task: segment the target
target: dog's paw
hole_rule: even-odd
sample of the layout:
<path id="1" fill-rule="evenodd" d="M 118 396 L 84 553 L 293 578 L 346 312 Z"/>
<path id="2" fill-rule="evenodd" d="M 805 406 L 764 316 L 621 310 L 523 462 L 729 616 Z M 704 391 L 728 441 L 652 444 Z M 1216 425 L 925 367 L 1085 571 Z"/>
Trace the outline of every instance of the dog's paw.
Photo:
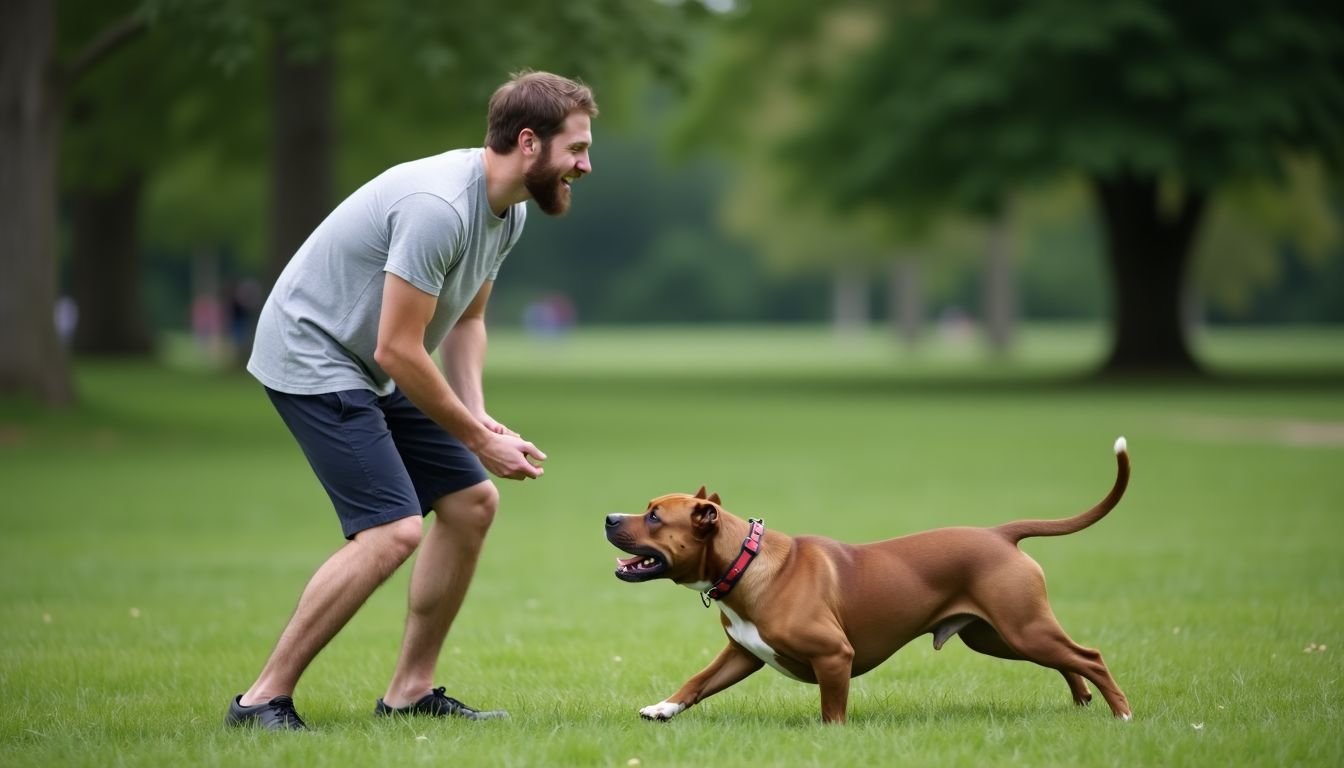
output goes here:
<path id="1" fill-rule="evenodd" d="M 671 719 L 686 708 L 684 705 L 667 701 L 663 701 L 656 704 L 644 707 L 639 712 L 641 717 L 648 720 L 666 721 Z"/>

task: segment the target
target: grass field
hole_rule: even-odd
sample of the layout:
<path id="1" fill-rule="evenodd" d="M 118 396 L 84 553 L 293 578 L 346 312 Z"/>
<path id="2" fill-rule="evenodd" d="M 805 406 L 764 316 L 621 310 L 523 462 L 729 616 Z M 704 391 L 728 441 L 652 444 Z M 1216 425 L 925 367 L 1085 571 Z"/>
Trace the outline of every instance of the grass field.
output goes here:
<path id="1" fill-rule="evenodd" d="M 0 766 L 219 765 L 702 766 L 706 765 L 1341 766 L 1344 751 L 1344 331 L 1220 332 L 1200 341 L 1216 380 L 1101 384 L 1082 377 L 1101 355 L 1095 331 L 1034 329 L 1014 357 L 987 365 L 975 349 L 937 341 L 913 353 L 895 350 L 877 336 L 838 342 L 823 330 L 594 331 L 552 343 L 496 333 L 487 381 L 491 410 L 551 455 L 540 482 L 501 483 L 503 502 L 475 583 L 444 651 L 439 680 L 464 701 L 512 710 L 509 722 L 376 721 L 370 716 L 400 641 L 406 574 L 395 575 L 308 671 L 295 697 L 314 733 L 276 735 L 222 727 L 227 700 L 250 684 L 312 570 L 342 542 L 325 498 L 259 389 L 244 375 L 104 363 L 79 366 L 80 408 L 55 415 L 0 401 L 0 691 L 8 708 L 0 723 Z M 1078 642 L 1101 649 L 1137 713 L 1133 723 L 1113 721 L 1103 704 L 1077 710 L 1058 674 L 1027 664 L 987 659 L 954 642 L 937 653 L 923 636 L 852 686 L 848 726 L 819 726 L 817 690 L 766 670 L 665 724 L 640 721 L 637 708 L 663 699 L 724 644 L 716 617 L 692 592 L 665 582 L 628 585 L 611 576 L 616 552 L 601 535 L 605 513 L 641 511 L 651 495 L 709 485 L 737 515 L 763 517 L 771 528 L 863 541 L 940 526 L 1071 515 L 1101 498 L 1113 479 L 1112 440 L 1127 436 L 1135 469 L 1126 499 L 1100 524 L 1074 536 L 1023 543 L 1047 571 L 1055 613 Z"/>

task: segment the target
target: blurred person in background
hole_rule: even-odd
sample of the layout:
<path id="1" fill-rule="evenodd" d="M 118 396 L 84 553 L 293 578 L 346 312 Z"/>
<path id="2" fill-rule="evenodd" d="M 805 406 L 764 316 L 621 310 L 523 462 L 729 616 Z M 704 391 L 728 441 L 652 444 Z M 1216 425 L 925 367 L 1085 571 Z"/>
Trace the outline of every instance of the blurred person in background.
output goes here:
<path id="1" fill-rule="evenodd" d="M 545 453 L 487 414 L 481 383 L 486 346 L 485 309 L 501 264 L 522 233 L 529 198 L 549 216 L 567 212 L 572 183 L 590 172 L 591 121 L 599 111 L 587 85 L 553 74 L 525 70 L 498 88 L 489 102 L 485 147 L 456 150 L 395 166 L 355 191 L 318 226 L 284 269 L 260 312 L 248 370 L 260 381 L 336 508 L 347 543 L 315 571 L 257 680 L 229 704 L 226 723 L 278 729 L 304 729 L 292 697 L 302 672 L 382 582 L 418 550 L 410 581 L 408 612 L 401 649 L 386 691 L 373 707 L 375 715 L 406 714 L 483 719 L 506 715 L 465 705 L 434 685 L 435 667 L 447 633 L 465 597 L 499 499 L 489 475 L 518 480 L 541 477 Z M 442 371 L 430 356 L 441 345 Z"/>

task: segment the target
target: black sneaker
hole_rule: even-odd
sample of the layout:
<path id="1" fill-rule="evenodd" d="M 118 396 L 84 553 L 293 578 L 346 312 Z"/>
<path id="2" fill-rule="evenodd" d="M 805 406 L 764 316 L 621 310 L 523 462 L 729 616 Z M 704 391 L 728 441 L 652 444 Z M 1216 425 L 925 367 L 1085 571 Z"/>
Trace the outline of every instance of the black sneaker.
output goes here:
<path id="1" fill-rule="evenodd" d="M 437 717 L 459 717 L 471 720 L 503 719 L 509 717 L 508 712 L 501 710 L 481 711 L 469 706 L 454 698 L 447 696 L 445 686 L 434 689 L 428 694 L 412 704 L 401 708 L 393 708 L 384 703 L 383 699 L 378 699 L 375 709 L 375 715 L 425 715 Z"/>
<path id="2" fill-rule="evenodd" d="M 232 699 L 225 720 L 226 725 L 239 726 L 253 725 L 270 730 L 306 730 L 307 726 L 297 713 L 291 696 L 277 696 L 262 704 L 244 706 L 240 704 L 241 694 Z"/>

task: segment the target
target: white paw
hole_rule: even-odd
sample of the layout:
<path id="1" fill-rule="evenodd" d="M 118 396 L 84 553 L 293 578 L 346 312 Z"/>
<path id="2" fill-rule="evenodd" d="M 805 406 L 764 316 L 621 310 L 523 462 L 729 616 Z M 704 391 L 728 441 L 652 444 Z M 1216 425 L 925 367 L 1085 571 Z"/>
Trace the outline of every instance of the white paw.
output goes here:
<path id="1" fill-rule="evenodd" d="M 687 708 L 681 704 L 667 701 L 663 701 L 656 704 L 644 707 L 640 710 L 640 714 L 644 719 L 665 721 L 669 720 Z"/>

